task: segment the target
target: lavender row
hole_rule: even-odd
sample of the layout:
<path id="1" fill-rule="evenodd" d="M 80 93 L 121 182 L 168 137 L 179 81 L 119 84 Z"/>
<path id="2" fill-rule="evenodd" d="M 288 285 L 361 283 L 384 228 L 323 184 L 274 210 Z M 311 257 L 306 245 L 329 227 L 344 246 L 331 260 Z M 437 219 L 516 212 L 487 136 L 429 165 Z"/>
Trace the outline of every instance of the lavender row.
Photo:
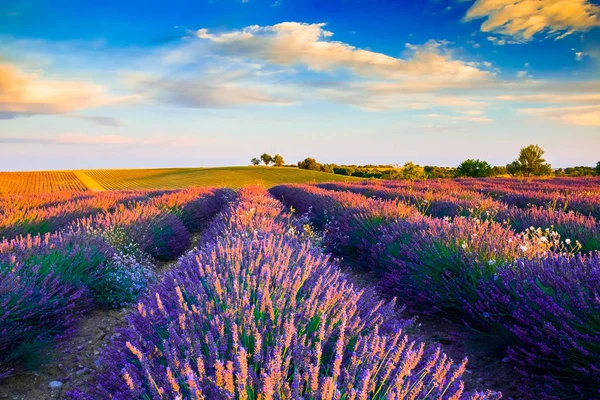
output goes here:
<path id="1" fill-rule="evenodd" d="M 410 189 L 414 191 L 431 191 L 447 193 L 459 193 L 463 191 L 477 192 L 506 204 L 511 207 L 526 208 L 533 206 L 550 208 L 556 210 L 570 211 L 600 219 L 600 178 L 582 178 L 572 179 L 566 178 L 548 179 L 533 179 L 525 180 L 492 178 L 494 179 L 465 179 L 409 182 L 391 181 L 384 182 L 385 187 Z"/>
<path id="2" fill-rule="evenodd" d="M 582 251 L 600 250 L 600 224 L 596 218 L 569 211 L 538 206 L 533 206 L 526 208 L 510 207 L 502 202 L 494 200 L 475 192 L 462 189 L 451 192 L 423 191 L 415 190 L 411 188 L 393 188 L 383 184 L 324 183 L 316 186 L 330 190 L 346 191 L 384 200 L 398 200 L 413 206 L 423 213 L 438 218 L 464 216 L 481 219 L 488 219 L 507 224 L 514 230 L 518 232 L 524 232 L 531 227 L 544 229 L 548 228 L 559 233 L 563 239 L 573 242 L 580 242 Z"/>
<path id="3" fill-rule="evenodd" d="M 311 186 L 285 185 L 270 189 L 273 194 L 301 213 L 306 212 L 318 227 L 327 231 L 326 242 L 330 250 L 355 262 L 358 266 L 367 267 L 377 276 L 381 291 L 404 299 L 411 307 L 426 311 L 439 311 L 465 320 L 504 350 L 523 376 L 522 389 L 523 397 L 556 399 L 560 398 L 589 399 L 598 397 L 600 354 L 598 350 L 600 335 L 600 304 L 598 300 L 598 278 L 600 271 L 598 252 L 573 257 L 573 249 L 564 244 L 556 233 L 534 229 L 519 234 L 496 222 L 465 218 L 439 219 L 424 216 L 415 208 L 398 201 L 382 201 L 347 192 L 331 192 Z"/>
<path id="4" fill-rule="evenodd" d="M 0 237 L 9 239 L 28 234 L 35 235 L 53 232 L 63 228 L 80 218 L 99 213 L 113 211 L 121 205 L 127 205 L 133 202 L 144 202 L 155 196 L 158 196 L 166 192 L 132 191 L 126 192 L 103 192 L 86 194 L 78 193 L 64 193 L 36 196 L 29 195 L 19 196 L 15 195 L 4 197 L 0 203 Z"/>
<path id="5" fill-rule="evenodd" d="M 185 251 L 190 242 L 190 233 L 180 218 L 205 222 L 223 207 L 227 199 L 227 193 L 220 190 L 188 190 L 157 197 L 152 204 L 139 204 L 131 208 L 122 207 L 114 212 L 76 221 L 67 229 L 51 234 L 24 237 L 0 243 L 0 345 L 0 377 L 9 375 L 20 369 L 32 366 L 40 349 L 73 331 L 80 316 L 94 307 L 119 307 L 134 301 L 154 279 L 154 259 L 175 258 Z M 196 222 L 189 225 L 199 227 Z"/>
<path id="6" fill-rule="evenodd" d="M 485 399 L 500 398 L 491 392 L 466 394 L 460 378 L 465 369 L 466 360 L 457 366 L 437 348 L 429 348 L 404 336 L 400 330 L 407 322 L 397 320 L 392 303 L 380 302 L 370 289 L 357 289 L 314 243 L 313 231 L 284 211 L 283 207 L 262 189 L 241 189 L 238 199 L 214 220 L 206 231 L 204 247 L 186 254 L 149 294 L 140 300 L 137 308 L 127 319 L 128 325 L 101 356 L 103 370 L 97 373 L 96 383 L 70 394 L 77 398 L 96 398 L 265 399 Z"/>

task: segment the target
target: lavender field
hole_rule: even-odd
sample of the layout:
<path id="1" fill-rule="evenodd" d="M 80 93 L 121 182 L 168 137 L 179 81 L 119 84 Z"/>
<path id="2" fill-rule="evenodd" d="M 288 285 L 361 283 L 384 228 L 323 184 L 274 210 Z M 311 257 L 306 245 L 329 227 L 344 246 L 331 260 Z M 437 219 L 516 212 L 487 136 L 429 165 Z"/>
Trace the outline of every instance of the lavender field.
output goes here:
<path id="1" fill-rule="evenodd" d="M 269 189 L 254 185 L 239 189 L 193 188 L 169 191 L 61 192 L 43 195 L 7 195 L 0 200 L 0 327 L 0 398 L 139 399 L 379 399 L 600 399 L 600 178 L 561 178 L 546 180 L 492 179 L 368 181 L 278 185 Z M 439 322 L 461 339 L 440 340 L 431 327 Z M 89 328 L 90 322 L 114 316 L 109 326 Z"/>

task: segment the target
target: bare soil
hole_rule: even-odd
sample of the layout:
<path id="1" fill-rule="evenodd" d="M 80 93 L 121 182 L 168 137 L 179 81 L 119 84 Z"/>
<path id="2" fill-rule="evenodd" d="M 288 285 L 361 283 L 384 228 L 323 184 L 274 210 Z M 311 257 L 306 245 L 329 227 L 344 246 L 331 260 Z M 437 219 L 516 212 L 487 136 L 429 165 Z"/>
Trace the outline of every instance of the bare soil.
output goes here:
<path id="1" fill-rule="evenodd" d="M 0 389 L 0 399 L 27 400 L 64 399 L 67 391 L 76 387 L 82 387 L 90 378 L 96 367 L 96 362 L 102 349 L 108 344 L 116 327 L 122 326 L 129 309 L 125 308 L 118 310 L 94 310 L 83 319 L 76 334 L 68 340 L 58 344 L 53 348 L 47 349 L 42 359 L 47 360 L 35 370 L 21 373 L 13 376 L 2 382 Z M 58 381 L 62 383 L 61 389 L 50 389 L 49 384 L 53 381 Z"/>

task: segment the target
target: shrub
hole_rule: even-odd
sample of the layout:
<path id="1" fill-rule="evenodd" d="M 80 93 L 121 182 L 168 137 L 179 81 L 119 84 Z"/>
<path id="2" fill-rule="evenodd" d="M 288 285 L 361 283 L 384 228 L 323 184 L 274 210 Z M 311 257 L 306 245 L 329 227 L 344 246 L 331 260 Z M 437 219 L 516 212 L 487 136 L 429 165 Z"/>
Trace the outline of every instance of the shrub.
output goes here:
<path id="1" fill-rule="evenodd" d="M 128 318 L 128 325 L 101 356 L 103 370 L 89 393 L 71 393 L 78 398 L 207 398 L 216 399 L 237 398 L 270 399 L 309 398 L 404 399 L 410 394 L 413 398 L 472 399 L 499 398 L 494 393 L 466 395 L 460 378 L 466 363 L 456 366 L 436 348 L 429 348 L 402 335 L 399 329 L 404 324 L 396 319 L 392 305 L 379 302 L 369 290 L 359 291 L 319 250 L 287 229 L 289 218 L 266 194 L 253 190 L 240 193 L 239 206 L 227 208 L 207 231 L 215 233 L 210 243 L 182 258 L 176 268 L 165 276 L 154 292 L 140 301 L 136 310 Z M 265 223 L 268 218 L 281 224 L 273 234 L 273 225 Z"/>
<path id="2" fill-rule="evenodd" d="M 503 269 L 482 285 L 478 293 L 479 298 L 468 311 L 484 325 L 492 339 L 509 345 L 508 357 L 515 362 L 523 377 L 523 393 L 527 393 L 533 398 L 561 399 L 568 398 L 584 400 L 598 397 L 600 384 L 600 304 L 600 253 L 594 252 L 588 255 L 566 256 L 558 254 L 550 254 L 546 257 L 534 259 L 520 259 L 510 268 Z M 531 382 L 541 382 L 536 388 Z"/>
<path id="3" fill-rule="evenodd" d="M 149 284 L 155 282 L 155 275 L 152 268 L 153 264 L 150 258 L 140 252 L 130 251 L 124 253 L 117 253 L 113 254 L 106 266 L 102 269 L 101 274 L 89 285 L 93 292 L 96 293 L 95 297 L 98 302 L 105 305 L 109 305 L 115 308 L 122 307 L 132 303 L 146 290 Z"/>

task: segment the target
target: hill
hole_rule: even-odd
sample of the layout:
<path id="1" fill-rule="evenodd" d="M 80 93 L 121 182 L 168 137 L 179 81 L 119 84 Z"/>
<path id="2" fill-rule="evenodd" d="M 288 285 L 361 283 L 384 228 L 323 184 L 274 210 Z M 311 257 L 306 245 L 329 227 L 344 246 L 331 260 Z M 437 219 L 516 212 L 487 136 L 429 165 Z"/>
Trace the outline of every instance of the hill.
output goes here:
<path id="1" fill-rule="evenodd" d="M 16 172 L 0 172 L 0 193 L 40 193 L 55 192 L 63 190 L 91 191 L 137 189 L 175 189 L 188 187 L 211 186 L 231 187 L 236 188 L 251 184 L 257 184 L 269 187 L 285 183 L 296 183 L 338 181 L 355 181 L 359 178 L 293 168 L 257 167 L 179 168 L 147 169 L 117 169 L 95 170 L 60 171 Z"/>

